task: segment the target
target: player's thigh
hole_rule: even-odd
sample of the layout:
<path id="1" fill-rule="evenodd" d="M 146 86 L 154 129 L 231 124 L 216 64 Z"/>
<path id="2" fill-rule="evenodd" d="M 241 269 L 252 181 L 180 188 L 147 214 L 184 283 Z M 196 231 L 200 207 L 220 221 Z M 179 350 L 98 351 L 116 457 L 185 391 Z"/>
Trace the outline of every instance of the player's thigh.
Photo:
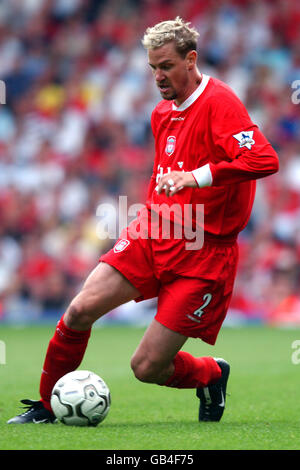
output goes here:
<path id="1" fill-rule="evenodd" d="M 113 267 L 106 263 L 100 262 L 90 274 L 85 281 L 81 290 L 71 303 L 66 313 L 65 317 L 66 325 L 72 327 L 72 322 L 77 324 L 81 321 L 83 323 L 92 323 L 102 316 L 120 305 L 135 299 L 140 296 L 140 292 L 117 270 Z"/>
<path id="2" fill-rule="evenodd" d="M 178 278 L 173 282 L 163 286 L 158 299 L 158 306 L 157 313 L 155 317 L 157 321 L 174 331 L 178 332 L 189 337 L 199 338 L 213 345 L 218 332 L 225 317 L 231 296 L 232 290 L 232 282 L 226 282 L 222 279 L 212 279 Z"/>
<path id="3" fill-rule="evenodd" d="M 172 361 L 177 353 L 182 347 L 186 341 L 187 337 L 166 327 L 154 319 L 149 326 L 146 331 L 132 358 L 131 363 L 133 370 L 137 370 L 139 368 L 143 368 L 162 369 L 167 367 Z"/>

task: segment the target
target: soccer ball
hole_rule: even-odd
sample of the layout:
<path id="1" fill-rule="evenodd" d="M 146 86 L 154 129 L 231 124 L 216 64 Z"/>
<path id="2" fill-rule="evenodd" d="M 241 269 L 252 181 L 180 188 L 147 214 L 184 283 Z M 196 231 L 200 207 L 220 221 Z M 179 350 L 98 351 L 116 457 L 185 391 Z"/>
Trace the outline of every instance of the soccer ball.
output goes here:
<path id="1" fill-rule="evenodd" d="M 51 407 L 57 419 L 66 425 L 83 426 L 96 426 L 105 419 L 109 411 L 111 402 L 110 392 L 108 387 L 101 377 L 90 371 L 78 370 L 69 373 L 59 379 L 52 390 L 51 399 Z"/>

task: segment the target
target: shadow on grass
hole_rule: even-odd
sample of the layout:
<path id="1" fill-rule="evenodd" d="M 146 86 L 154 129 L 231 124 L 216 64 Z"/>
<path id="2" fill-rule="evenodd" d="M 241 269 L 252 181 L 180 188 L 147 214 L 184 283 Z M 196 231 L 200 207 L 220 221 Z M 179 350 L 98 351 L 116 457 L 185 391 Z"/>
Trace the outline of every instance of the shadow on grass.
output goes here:
<path id="1" fill-rule="evenodd" d="M 289 420 L 257 420 L 253 419 L 253 420 L 228 421 L 214 422 L 198 422 L 193 420 L 185 421 L 180 420 L 156 421 L 149 421 L 134 423 L 133 422 L 105 423 L 105 425 L 99 425 L 98 428 L 105 427 L 113 430 L 115 427 L 116 429 L 129 428 L 136 429 L 149 427 L 154 428 L 167 428 L 172 427 L 173 432 L 182 432 L 186 429 L 190 429 L 194 431 L 198 429 L 203 431 L 208 430 L 214 431 L 213 430 L 225 432 L 239 431 L 244 430 L 248 431 L 253 430 L 266 429 L 270 428 L 270 432 L 275 427 L 280 428 L 278 429 L 287 427 L 291 428 L 299 429 L 299 425 L 296 421 L 293 426 Z"/>

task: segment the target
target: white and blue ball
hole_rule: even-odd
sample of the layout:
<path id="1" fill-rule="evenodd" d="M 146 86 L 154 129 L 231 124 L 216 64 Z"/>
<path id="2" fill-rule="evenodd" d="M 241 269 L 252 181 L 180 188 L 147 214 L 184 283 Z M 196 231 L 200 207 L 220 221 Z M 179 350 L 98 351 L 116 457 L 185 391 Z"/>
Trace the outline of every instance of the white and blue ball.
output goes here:
<path id="1" fill-rule="evenodd" d="M 82 426 L 96 426 L 104 420 L 110 409 L 111 402 L 110 391 L 107 385 L 101 377 L 90 371 L 82 370 L 78 370 L 69 373 L 59 379 L 52 390 L 51 401 L 51 405 L 53 412 L 58 420 L 67 425 Z"/>

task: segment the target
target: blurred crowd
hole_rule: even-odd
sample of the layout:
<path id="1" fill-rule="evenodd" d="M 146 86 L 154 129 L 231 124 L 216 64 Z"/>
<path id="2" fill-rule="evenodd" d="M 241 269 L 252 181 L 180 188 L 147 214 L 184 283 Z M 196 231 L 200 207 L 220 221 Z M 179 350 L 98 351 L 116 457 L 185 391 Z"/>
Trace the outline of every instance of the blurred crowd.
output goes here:
<path id="1" fill-rule="evenodd" d="M 150 122 L 151 111 L 159 99 L 141 42 L 145 29 L 161 21 L 179 16 L 191 22 L 199 31 L 199 70 L 227 82 L 244 102 L 254 122 L 258 124 L 279 154 L 281 172 L 258 182 L 254 211 L 249 224 L 240 237 L 240 264 L 228 322 L 254 321 L 277 325 L 300 325 L 300 102 L 300 2 L 296 0 L 123 0 L 1 0 L 0 5 L 0 78 L 6 85 L 6 103 L 0 105 L 0 320 L 16 322 L 32 321 L 59 317 L 103 252 L 110 248 L 115 240 L 101 238 L 97 232 L 97 206 L 107 203 L 117 206 L 119 195 L 128 195 L 128 205 L 145 201 L 148 181 L 152 171 L 154 151 Z M 111 314 L 110 319 L 141 319 L 154 304 L 130 305 Z"/>

